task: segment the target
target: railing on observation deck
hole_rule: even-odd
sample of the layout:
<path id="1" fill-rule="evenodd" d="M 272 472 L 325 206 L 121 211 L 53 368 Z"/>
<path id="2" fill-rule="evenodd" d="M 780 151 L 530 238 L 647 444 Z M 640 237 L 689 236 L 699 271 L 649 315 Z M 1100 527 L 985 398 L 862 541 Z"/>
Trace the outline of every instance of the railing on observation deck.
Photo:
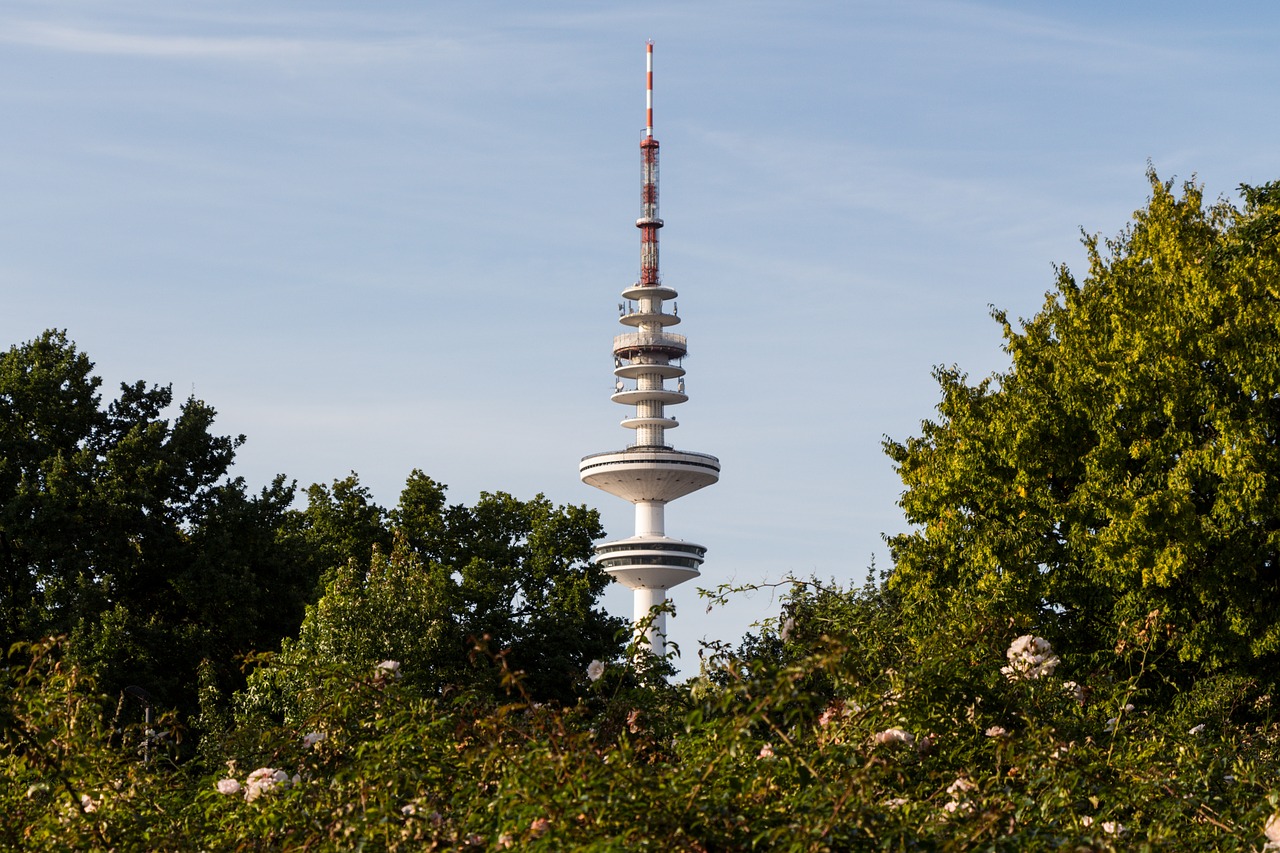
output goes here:
<path id="1" fill-rule="evenodd" d="M 683 335 L 663 333 L 641 332 L 619 335 L 615 337 L 613 347 L 614 351 L 648 347 L 672 349 L 682 352 L 687 351 L 687 338 Z"/>
<path id="2" fill-rule="evenodd" d="M 631 445 L 622 451 L 608 451 L 591 454 L 582 458 L 581 463 L 596 457 L 616 455 L 621 453 L 634 454 L 650 451 L 660 454 L 675 454 L 709 460 L 716 465 L 717 471 L 719 462 L 718 458 L 710 454 L 684 450 L 677 450 L 670 446 Z M 672 464 L 700 464 L 696 462 L 682 462 L 678 460 L 651 460 L 655 461 L 667 461 Z"/>

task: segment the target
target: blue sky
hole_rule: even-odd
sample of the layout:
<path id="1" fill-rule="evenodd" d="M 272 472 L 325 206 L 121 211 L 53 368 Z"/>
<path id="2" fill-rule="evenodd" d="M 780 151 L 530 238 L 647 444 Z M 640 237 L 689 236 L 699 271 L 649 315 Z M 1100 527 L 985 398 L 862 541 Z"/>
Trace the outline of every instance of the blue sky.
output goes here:
<path id="1" fill-rule="evenodd" d="M 662 276 L 676 290 L 690 345 L 688 393 L 672 443 L 722 458 L 722 482 L 670 506 L 667 532 L 709 546 L 701 586 L 811 574 L 860 583 L 871 560 L 888 565 L 881 534 L 902 530 L 898 482 L 879 442 L 914 435 L 938 399 L 930 368 L 956 362 L 976 379 L 1006 364 L 989 305 L 1026 317 L 1040 306 L 1057 262 L 1081 271 L 1080 230 L 1114 235 L 1145 200 L 1148 161 L 1165 177 L 1200 179 L 1211 198 L 1276 178 L 1279 10 L 1271 4 L 975 2 L 537 2 L 28 2 L 12 0 L 0 11 L 0 210 L 0 344 L 21 343 L 49 327 L 67 328 L 109 384 L 146 378 L 212 403 L 222 432 L 249 436 L 235 471 L 257 487 L 282 472 L 304 485 L 356 473 L 388 505 L 413 467 L 449 484 L 452 500 L 471 502 L 483 489 L 599 506 L 612 537 L 631 533 L 631 506 L 578 483 L 578 457 L 624 446 L 623 408 L 609 403 L 618 293 L 638 276 L 639 135 L 643 125 L 644 41 L 655 40 L 656 133 L 662 144 Z M 732 639 L 777 608 L 764 593 L 705 615 L 692 583 L 673 591 L 680 613 L 668 626 L 693 671 L 698 638 Z M 606 604 L 627 616 L 630 593 L 615 589 Z"/>

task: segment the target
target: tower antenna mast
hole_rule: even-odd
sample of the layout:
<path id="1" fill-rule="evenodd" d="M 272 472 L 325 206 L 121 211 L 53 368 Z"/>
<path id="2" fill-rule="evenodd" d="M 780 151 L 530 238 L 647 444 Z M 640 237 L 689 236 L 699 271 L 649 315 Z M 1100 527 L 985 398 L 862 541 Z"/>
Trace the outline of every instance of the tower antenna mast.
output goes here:
<path id="1" fill-rule="evenodd" d="M 647 78 L 646 85 L 646 138 L 652 138 L 653 134 L 653 43 L 650 39 L 647 43 L 646 60 L 646 74 Z"/>
<path id="2" fill-rule="evenodd" d="M 666 330 L 680 323 L 680 316 L 665 310 L 665 303 L 679 294 L 661 282 L 659 271 L 658 231 L 664 224 L 658 214 L 658 142 L 653 133 L 653 41 L 648 42 L 646 56 L 646 127 L 640 143 L 642 171 L 642 210 L 636 225 L 641 231 L 640 279 L 621 293 L 626 301 L 619 322 L 633 330 L 613 338 L 615 386 L 612 401 L 634 408 L 620 425 L 635 432 L 635 442 L 622 450 L 589 455 L 579 462 L 582 481 L 635 504 L 635 535 L 596 546 L 594 560 L 599 567 L 633 592 L 637 639 L 647 642 L 652 653 L 665 654 L 665 612 L 656 609 L 666 601 L 666 589 L 697 577 L 706 552 L 705 546 L 667 536 L 665 529 L 665 504 L 718 481 L 720 466 L 717 458 L 708 454 L 677 450 L 666 443 L 666 431 L 679 425 L 666 411 L 666 406 L 685 403 L 683 358 L 687 355 L 687 338 Z M 677 380 L 676 388 L 665 387 L 668 380 Z"/>

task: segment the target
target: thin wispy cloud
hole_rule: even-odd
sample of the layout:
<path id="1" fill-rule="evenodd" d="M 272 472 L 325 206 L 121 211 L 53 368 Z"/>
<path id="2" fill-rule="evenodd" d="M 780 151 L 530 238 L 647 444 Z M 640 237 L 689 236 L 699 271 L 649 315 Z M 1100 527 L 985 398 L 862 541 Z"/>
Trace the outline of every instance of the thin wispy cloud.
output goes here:
<path id="1" fill-rule="evenodd" d="M 768 177 L 769 185 L 779 193 L 780 202 L 800 210 L 842 211 L 846 216 L 863 210 L 922 226 L 955 221 L 958 216 L 972 217 L 975 211 L 998 211 L 1019 200 L 1006 194 L 998 182 L 987 176 L 967 176 L 943 174 L 915 162 L 917 155 L 910 150 L 896 151 L 849 141 L 814 139 L 782 132 L 770 134 L 717 131 L 701 133 L 700 138 L 722 157 Z M 755 203 L 753 198 L 743 198 L 743 204 Z M 919 202 L 927 197 L 928 206 Z"/>
<path id="2" fill-rule="evenodd" d="M 23 22 L 0 26 L 0 43 L 69 53 L 183 60 L 226 60 L 277 63 L 319 60 L 330 62 L 363 62 L 407 57 L 427 52 L 437 55 L 455 55 L 464 52 L 460 43 L 449 39 L 374 37 L 356 40 L 319 39 L 265 36 L 229 36 L 127 33 L 37 22 Z"/>
<path id="3" fill-rule="evenodd" d="M 1203 54 L 1183 38 L 1171 39 L 1168 33 L 1161 33 L 1158 21 L 1142 20 L 1141 26 L 1101 28 L 991 3 L 976 3 L 930 0 L 917 6 L 917 12 L 932 22 L 936 33 L 955 49 L 964 51 L 975 60 L 1001 62 L 1014 61 L 1039 65 L 1070 66 L 1077 71 L 1087 67 L 1094 74 L 1141 71 L 1175 63 L 1198 61 Z"/>

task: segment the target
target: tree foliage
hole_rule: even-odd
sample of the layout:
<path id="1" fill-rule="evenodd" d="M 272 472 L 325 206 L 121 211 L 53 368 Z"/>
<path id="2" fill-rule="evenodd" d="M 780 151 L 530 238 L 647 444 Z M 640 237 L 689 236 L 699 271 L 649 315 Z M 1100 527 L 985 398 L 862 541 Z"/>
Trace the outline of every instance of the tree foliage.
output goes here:
<path id="1" fill-rule="evenodd" d="M 61 332 L 51 331 L 0 356 L 0 644 L 34 640 L 53 633 L 72 637 L 67 650 L 115 689 L 138 683 L 167 703 L 193 706 L 196 670 L 201 660 L 215 660 L 225 677 L 234 671 L 233 655 L 274 644 L 295 627 L 315 580 L 276 535 L 294 495 L 281 477 L 255 496 L 227 472 L 243 439 L 213 434 L 214 409 L 192 397 L 170 412 L 174 402 L 171 387 L 124 383 L 117 398 L 103 407 L 92 362 Z"/>
<path id="2" fill-rule="evenodd" d="M 585 667 L 574 675 L 584 701 L 569 706 L 536 703 L 511 672 L 507 698 L 465 685 L 445 693 L 425 693 L 382 667 L 301 661 L 299 716 L 280 727 L 257 719 L 220 739 L 218 753 L 174 765 L 159 746 L 145 762 L 138 753 L 140 732 L 117 733 L 112 704 L 46 647 L 7 672 L 0 773 L 0 842 L 21 849 L 399 850 L 464 849 L 627 850 L 1257 850 L 1268 826 L 1280 826 L 1280 728 L 1262 694 L 1225 690 L 1202 693 L 1194 703 L 1164 703 L 1152 690 L 1169 658 L 1166 632 L 1153 623 L 1135 627 L 1122 648 L 1091 654 L 1060 645 L 1034 678 L 1006 674 L 1017 639 L 1004 622 L 983 616 L 939 622 L 929 636 L 912 635 L 909 602 L 875 587 L 853 591 L 807 581 L 786 597 L 782 622 L 763 629 L 754 655 L 723 653 L 708 661 L 707 677 L 685 685 L 627 686 L 629 662 L 612 658 L 594 683 Z M 1228 706 L 1243 701 L 1257 705 L 1258 720 L 1234 723 Z"/>
<path id="3" fill-rule="evenodd" d="M 917 530 L 892 538 L 893 588 L 919 602 L 984 602 L 1039 626 L 1047 635 L 1096 650 L 1115 644 L 1117 633 L 1156 612 L 1174 631 L 1182 682 L 1204 672 L 1240 672 L 1269 677 L 1280 654 L 1280 625 L 1272 605 L 1280 591 L 1280 184 L 1242 188 L 1244 205 L 1205 203 L 1199 186 L 1187 182 L 1179 192 L 1150 173 L 1152 197 L 1127 229 L 1111 241 L 1086 237 L 1090 272 L 1080 283 L 1063 267 L 1040 312 L 1017 328 L 998 310 L 1011 367 L 974 385 L 956 367 L 937 370 L 943 401 L 918 438 L 885 442 L 906 487 L 900 504 Z"/>
<path id="4" fill-rule="evenodd" d="M 91 361 L 61 332 L 51 331 L 0 356 L 0 644 L 31 642 L 52 634 L 69 637 L 62 650 L 111 691 L 139 685 L 162 706 L 193 712 L 201 693 L 205 722 L 218 718 L 218 704 L 243 683 L 239 660 L 250 653 L 273 651 L 288 637 L 282 663 L 302 658 L 333 662 L 404 658 L 406 675 L 434 687 L 478 676 L 467 663 L 476 641 L 487 643 L 527 670 L 530 689 L 544 697 L 568 698 L 571 677 L 589 659 L 616 651 L 623 623 L 595 607 L 609 579 L 588 562 L 593 540 L 602 535 L 597 514 L 583 507 L 555 507 L 541 495 L 525 502 L 503 493 L 484 493 L 474 506 L 446 506 L 445 487 L 415 470 L 394 509 L 381 507 L 355 475 L 307 489 L 305 507 L 293 508 L 295 490 L 281 476 L 256 496 L 228 472 L 243 438 L 216 435 L 213 408 L 194 397 L 176 406 L 169 386 L 122 384 L 118 398 L 104 403 Z M 298 638 L 306 606 L 324 594 Z"/>
<path id="5" fill-rule="evenodd" d="M 595 605 L 609 579 L 589 561 L 593 540 L 603 535 L 597 512 L 582 506 L 555 506 L 541 494 L 525 502 L 504 493 L 483 493 L 474 506 L 445 504 L 445 487 L 416 469 L 409 477 L 397 506 L 389 512 L 370 503 L 353 475 L 329 488 L 312 487 L 303 527 L 313 536 L 337 516 L 344 520 L 328 527 L 341 537 L 320 552 L 350 554 L 348 561 L 331 569 L 319 600 L 308 609 L 297 639 L 285 639 L 280 655 L 252 676 L 245 707 L 295 718 L 306 710 L 297 704 L 307 672 L 338 664 L 368 668 L 385 659 L 396 659 L 405 682 L 428 693 L 463 684 L 499 691 L 499 673 L 485 662 L 476 665 L 476 647 L 502 653 L 509 668 L 524 671 L 526 689 L 541 699 L 572 700 L 575 681 L 588 660 L 616 655 L 626 634 L 624 621 L 607 615 Z M 368 543 L 372 548 L 371 558 L 356 553 Z M 365 530 L 352 546 L 351 530 Z"/>

